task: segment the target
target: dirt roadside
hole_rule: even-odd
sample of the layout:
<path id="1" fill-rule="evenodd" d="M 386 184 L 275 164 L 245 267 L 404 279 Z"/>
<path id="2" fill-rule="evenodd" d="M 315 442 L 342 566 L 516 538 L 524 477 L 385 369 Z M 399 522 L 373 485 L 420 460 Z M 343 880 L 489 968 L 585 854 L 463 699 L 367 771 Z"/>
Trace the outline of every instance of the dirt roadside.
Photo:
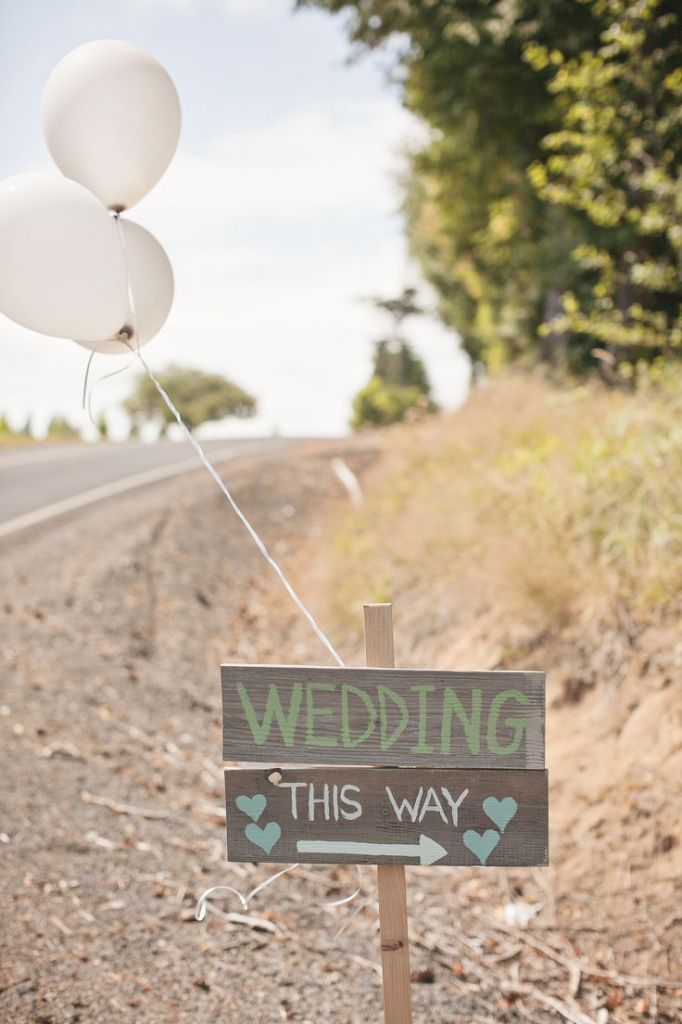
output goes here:
<path id="1" fill-rule="evenodd" d="M 0 739 L 3 755 L 0 819 L 3 896 L 0 1020 L 20 1024 L 72 1024 L 90 1022 L 273 1024 L 282 1021 L 347 1024 L 380 1019 L 377 924 L 371 870 L 362 875 L 363 896 L 346 907 L 328 909 L 323 904 L 352 892 L 358 879 L 353 869 L 296 869 L 261 896 L 249 910 L 259 927 L 211 915 L 201 925 L 194 920 L 195 898 L 210 885 L 231 884 L 246 892 L 270 871 L 226 865 L 224 858 L 218 665 L 224 660 L 326 663 L 325 654 L 234 519 L 211 481 L 198 473 L 103 505 L 6 544 L 0 569 L 2 587 Z M 415 1020 L 442 1024 L 570 1020 L 577 1024 L 634 1021 L 676 1021 L 682 990 L 635 981 L 623 975 L 601 921 L 589 911 L 591 891 L 579 893 L 569 914 L 555 892 L 552 874 L 540 871 L 410 871 Z M 330 456 L 341 453 L 360 475 L 377 456 L 367 441 L 341 445 L 314 444 L 276 459 L 267 457 L 230 465 L 228 477 L 243 506 L 304 594 L 339 504 L 349 500 L 330 469 Z M 624 942 L 642 947 L 635 966 L 668 980 L 673 970 L 666 934 L 644 899 L 636 919 L 621 922 Z M 518 928 L 519 914 L 541 922 L 533 931 Z M 221 904 L 225 913 L 240 911 L 237 900 Z M 346 654 L 345 637 L 332 636 Z M 349 654 L 360 657 L 355 638 Z"/>
<path id="2" fill-rule="evenodd" d="M 376 960 L 373 928 L 364 928 L 340 948 L 331 941 L 344 916 L 320 909 L 323 902 L 353 890 L 354 871 L 299 871 L 253 908 L 266 915 L 262 932 L 211 917 L 201 925 L 194 920 L 195 899 L 207 886 L 229 881 L 246 891 L 270 870 L 228 868 L 224 859 L 218 665 L 223 660 L 326 660 L 314 637 L 291 638 L 295 612 L 208 477 L 198 473 L 93 508 L 7 543 L 2 561 L 2 806 L 0 819 L 3 896 L 0 1020 L 20 1024 L 131 1021 L 252 1022 L 319 1019 L 322 1007 L 341 1021 L 355 1021 L 378 1012 L 378 981 L 371 966 L 354 966 L 352 954 Z M 289 563 L 294 581 L 302 575 L 293 556 L 303 542 L 312 544 L 329 508 L 348 498 L 330 468 L 331 449 L 314 445 L 290 455 L 229 464 L 228 475 L 237 495 L 278 558 Z M 348 458 L 360 464 L 372 456 L 362 450 Z M 115 813 L 120 803 L 146 812 Z"/>

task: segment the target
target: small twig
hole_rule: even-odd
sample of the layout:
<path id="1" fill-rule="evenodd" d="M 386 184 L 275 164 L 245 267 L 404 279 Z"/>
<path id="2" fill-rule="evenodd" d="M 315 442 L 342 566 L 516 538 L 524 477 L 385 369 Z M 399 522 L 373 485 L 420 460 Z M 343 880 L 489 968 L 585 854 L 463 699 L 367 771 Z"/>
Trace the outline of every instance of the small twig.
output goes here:
<path id="1" fill-rule="evenodd" d="M 165 819 L 172 816 L 170 811 L 158 809 L 147 809 L 128 804 L 118 802 L 106 797 L 94 795 L 85 791 L 80 794 L 83 802 L 102 806 L 117 814 L 136 816 L 151 819 Z"/>
<path id="2" fill-rule="evenodd" d="M 540 1020 L 532 1014 L 530 1012 L 525 1006 L 521 1000 L 516 1000 L 513 1008 L 532 1024 L 546 1024 L 546 1022 Z"/>
<path id="3" fill-rule="evenodd" d="M 278 927 L 272 922 L 264 919 L 235 912 L 228 912 L 225 916 L 230 923 L 245 926 L 255 931 L 260 931 L 275 934 L 279 933 Z"/>
<path id="4" fill-rule="evenodd" d="M 121 845 L 114 841 L 101 836 L 90 829 L 84 836 L 85 840 L 94 845 L 104 849 L 111 850 L 120 849 Z"/>
<path id="5" fill-rule="evenodd" d="M 380 978 L 382 974 L 382 970 L 380 965 L 357 954 L 351 954 L 350 958 L 358 965 L 373 970 Z"/>
<path id="6" fill-rule="evenodd" d="M 214 817 L 220 821 L 225 821 L 226 815 L 225 806 L 211 804 L 207 802 L 198 802 L 193 805 L 193 810 L 206 815 L 210 817 Z"/>
<path id="7" fill-rule="evenodd" d="M 505 964 L 515 959 L 519 956 L 523 949 L 522 945 L 518 945 L 512 947 L 508 950 L 494 957 L 492 962 L 497 965 Z"/>
<path id="8" fill-rule="evenodd" d="M 72 934 L 72 929 L 65 925 L 64 922 L 55 915 L 51 915 L 50 918 L 51 922 L 67 937 Z"/>
<path id="9" fill-rule="evenodd" d="M 554 997 L 546 994 L 533 985 L 515 983 L 509 986 L 509 990 L 522 995 L 528 995 L 537 1002 L 555 1011 L 571 1024 L 596 1024 L 595 1020 L 582 1012 L 579 1008 L 573 1009 L 565 1003 Z"/>
<path id="10" fill-rule="evenodd" d="M 586 964 L 576 958 L 568 958 L 547 944 L 521 931 L 501 924 L 491 919 L 487 919 L 492 928 L 514 937 L 547 956 L 568 969 L 579 970 L 583 975 L 598 979 L 607 979 L 617 985 L 631 985 L 637 987 L 648 987 L 677 988 L 682 987 L 682 980 L 656 978 L 625 975 L 611 970 Z"/>
<path id="11" fill-rule="evenodd" d="M 3 994 L 18 986 L 23 985 L 27 982 L 31 981 L 31 975 L 26 975 L 16 980 L 0 986 L 0 994 Z"/>
<path id="12" fill-rule="evenodd" d="M 274 934 L 278 934 L 279 930 L 275 924 L 264 919 L 235 912 L 225 912 L 216 907 L 210 901 L 206 901 L 206 906 L 207 912 L 229 923 L 247 927 L 255 931 L 260 931 Z"/>
<path id="13" fill-rule="evenodd" d="M 575 963 L 569 967 L 569 992 L 572 997 L 576 998 L 580 991 L 582 979 L 582 970 L 579 964 Z"/>

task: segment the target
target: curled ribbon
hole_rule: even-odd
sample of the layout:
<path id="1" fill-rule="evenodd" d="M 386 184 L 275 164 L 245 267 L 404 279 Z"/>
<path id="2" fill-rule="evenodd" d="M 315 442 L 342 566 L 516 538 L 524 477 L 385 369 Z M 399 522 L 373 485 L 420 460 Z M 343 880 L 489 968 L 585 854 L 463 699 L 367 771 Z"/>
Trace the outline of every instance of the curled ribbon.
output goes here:
<path id="1" fill-rule="evenodd" d="M 219 892 L 224 892 L 235 896 L 239 899 L 243 912 L 248 909 L 250 900 L 268 886 L 288 872 L 299 866 L 299 864 L 290 864 L 285 868 L 267 877 L 245 896 L 238 890 L 232 887 L 224 885 L 213 886 L 203 892 L 198 898 L 195 911 L 195 919 L 200 922 L 204 920 L 211 905 L 208 898 Z M 329 902 L 325 902 L 321 905 L 326 908 L 338 907 L 350 903 L 361 893 L 362 873 L 361 865 L 356 865 L 360 884 L 351 895 Z"/>

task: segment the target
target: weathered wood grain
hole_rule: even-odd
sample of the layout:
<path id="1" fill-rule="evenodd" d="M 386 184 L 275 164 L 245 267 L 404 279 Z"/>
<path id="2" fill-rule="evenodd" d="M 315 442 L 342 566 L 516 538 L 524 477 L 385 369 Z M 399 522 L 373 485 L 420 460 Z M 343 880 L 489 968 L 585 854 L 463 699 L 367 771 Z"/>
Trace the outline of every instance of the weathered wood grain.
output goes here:
<path id="1" fill-rule="evenodd" d="M 324 769 L 260 769 L 226 769 L 226 791 L 228 860 L 246 862 L 279 862 L 408 864 L 432 863 L 440 865 L 533 866 L 548 863 L 548 815 L 547 772 L 538 770 L 353 768 Z"/>
<path id="2" fill-rule="evenodd" d="M 384 1004 L 384 1019 L 387 1024 L 412 1024 L 411 979 L 405 869 L 402 864 L 377 864 L 377 876 Z M 392 607 L 390 603 L 364 605 L 365 649 L 367 667 L 395 667 Z"/>
<path id="3" fill-rule="evenodd" d="M 544 768 L 545 676 L 539 672 L 456 672 L 371 668 L 333 668 L 222 665 L 223 724 L 223 756 L 226 761 L 449 767 Z"/>

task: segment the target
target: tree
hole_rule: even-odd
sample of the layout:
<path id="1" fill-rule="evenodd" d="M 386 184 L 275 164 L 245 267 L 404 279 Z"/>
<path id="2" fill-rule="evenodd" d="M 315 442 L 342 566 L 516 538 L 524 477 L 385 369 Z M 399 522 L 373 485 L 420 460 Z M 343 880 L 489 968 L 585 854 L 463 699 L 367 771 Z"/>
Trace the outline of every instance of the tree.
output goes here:
<path id="1" fill-rule="evenodd" d="M 426 143 L 411 151 L 403 178 L 404 205 L 410 248 L 438 294 L 441 319 L 459 332 L 468 354 L 494 368 L 504 362 L 550 361 L 576 372 L 593 368 L 596 358 L 613 363 L 682 353 L 682 228 L 682 10 L 677 0 L 298 0 L 298 6 L 312 5 L 348 15 L 348 32 L 357 50 L 389 45 L 394 56 L 393 76 L 407 105 L 431 130 Z"/>
<path id="2" fill-rule="evenodd" d="M 80 436 L 80 431 L 64 417 L 60 415 L 54 415 L 50 421 L 47 428 L 47 435 L 49 439 L 58 440 L 77 440 Z"/>
<path id="3" fill-rule="evenodd" d="M 397 338 L 379 340 L 375 345 L 373 364 L 373 376 L 394 387 L 415 387 L 419 393 L 429 397 L 431 389 L 426 370 L 422 360 L 416 355 L 411 347 L 405 340 Z"/>
<path id="4" fill-rule="evenodd" d="M 105 414 L 101 412 L 96 421 L 96 427 L 98 434 L 99 440 L 108 440 L 108 424 Z"/>
<path id="5" fill-rule="evenodd" d="M 532 164 L 529 174 L 536 191 L 547 204 L 577 212 L 583 226 L 583 237 L 572 253 L 576 268 L 576 284 L 562 296 L 562 307 L 546 327 L 572 332 L 595 357 L 631 360 L 682 351 L 682 61 L 682 20 L 679 6 L 664 0 L 596 0 L 592 7 L 605 25 L 598 46 L 573 58 L 548 54 L 546 48 L 534 43 L 526 48 L 527 60 L 539 70 L 554 65 L 550 88 L 561 116 L 558 130 L 543 138 L 544 157 Z"/>
<path id="6" fill-rule="evenodd" d="M 558 296 L 573 284 L 576 268 L 569 255 L 580 240 L 573 211 L 544 204 L 527 177 L 528 166 L 542 157 L 542 139 L 556 124 L 554 100 L 547 87 L 554 69 L 536 67 L 523 58 L 528 40 L 575 55 L 598 39 L 599 24 L 590 6 L 573 0 L 431 0 L 299 0 L 299 6 L 312 5 L 349 14 L 348 30 L 355 47 L 372 49 L 388 43 L 396 55 L 394 73 L 407 107 L 424 120 L 431 130 L 428 142 L 410 153 L 403 183 L 408 237 L 412 251 L 439 298 L 439 313 L 444 322 L 457 330 L 470 357 L 494 367 L 508 361 L 555 357 L 550 337 L 538 344 L 538 327 L 556 307 Z"/>
<path id="7" fill-rule="evenodd" d="M 408 317 L 423 315 L 424 310 L 416 300 L 417 290 L 412 287 L 405 287 L 400 295 L 395 298 L 384 298 L 376 296 L 369 300 L 376 308 L 385 312 L 390 316 L 393 322 L 393 334 L 399 335 L 404 322 Z"/>
<path id="8" fill-rule="evenodd" d="M 218 420 L 231 416 L 246 418 L 255 415 L 257 403 L 255 398 L 221 375 L 205 372 L 201 370 L 177 366 L 172 366 L 157 375 L 160 384 L 169 395 L 187 426 L 192 430 L 207 421 Z M 175 420 L 150 378 L 143 374 L 139 377 L 134 392 L 123 405 L 137 427 L 146 422 L 156 422 L 164 435 Z"/>
<path id="9" fill-rule="evenodd" d="M 355 431 L 367 426 L 387 426 L 404 420 L 410 411 L 426 413 L 436 410 L 434 404 L 417 386 L 402 386 L 389 384 L 377 376 L 372 376 L 369 382 L 355 395 L 352 405 L 351 426 Z"/>
<path id="10" fill-rule="evenodd" d="M 353 401 L 351 427 L 356 430 L 368 425 L 377 426 L 386 426 L 404 419 L 410 409 L 426 412 L 435 411 L 437 407 L 430 397 L 431 388 L 425 366 L 402 335 L 402 325 L 409 316 L 422 315 L 423 311 L 416 301 L 416 289 L 406 288 L 398 298 L 390 299 L 376 297 L 370 300 L 375 307 L 387 313 L 393 324 L 388 338 L 375 342 L 372 374 L 368 384 L 357 393 Z"/>

